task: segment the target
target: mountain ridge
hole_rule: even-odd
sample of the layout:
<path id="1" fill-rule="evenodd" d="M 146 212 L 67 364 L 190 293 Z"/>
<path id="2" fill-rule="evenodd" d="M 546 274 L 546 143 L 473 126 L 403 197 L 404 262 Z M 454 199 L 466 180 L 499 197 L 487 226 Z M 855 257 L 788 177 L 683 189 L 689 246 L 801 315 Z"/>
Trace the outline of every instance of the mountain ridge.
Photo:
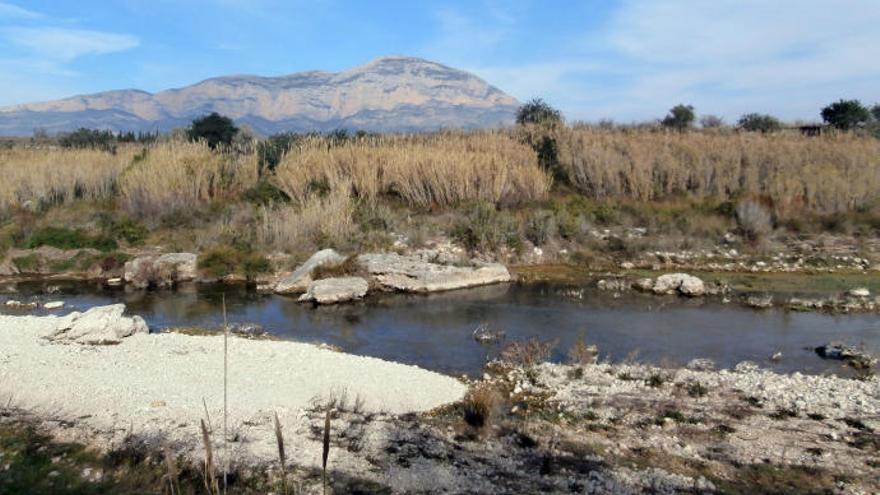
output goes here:
<path id="1" fill-rule="evenodd" d="M 134 88 L 113 90 L 72 96 L 64 99 L 0 107 L 0 135 L 28 135 L 39 127 L 50 133 L 69 131 L 79 127 L 94 127 L 119 131 L 166 130 L 188 124 L 194 117 L 215 111 L 252 126 L 257 133 L 266 134 L 285 131 L 324 131 L 339 128 L 362 129 L 372 131 L 419 131 L 443 128 L 476 128 L 509 124 L 519 104 L 517 100 L 473 74 L 421 58 L 395 55 L 378 58 L 338 73 L 314 70 L 275 76 L 236 74 L 208 78 L 190 85 L 152 93 Z"/>

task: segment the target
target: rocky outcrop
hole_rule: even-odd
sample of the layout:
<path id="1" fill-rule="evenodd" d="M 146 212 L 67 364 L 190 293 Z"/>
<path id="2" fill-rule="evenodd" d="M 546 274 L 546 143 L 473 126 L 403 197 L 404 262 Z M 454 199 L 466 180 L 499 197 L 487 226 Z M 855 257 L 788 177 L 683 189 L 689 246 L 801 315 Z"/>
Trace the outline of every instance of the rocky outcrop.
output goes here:
<path id="1" fill-rule="evenodd" d="M 878 360 L 866 353 L 838 342 L 832 342 L 818 347 L 814 349 L 817 355 L 824 359 L 839 360 L 843 361 L 848 365 L 859 370 L 867 370 L 873 367 Z"/>
<path id="2" fill-rule="evenodd" d="M 171 287 L 179 282 L 196 280 L 197 274 L 197 255 L 192 253 L 167 253 L 169 254 L 140 256 L 125 263 L 124 274 L 124 281 L 138 288 L 147 288 L 151 287 L 164 288 Z"/>
<path id="3" fill-rule="evenodd" d="M 744 301 L 747 306 L 757 309 L 765 309 L 773 307 L 773 296 L 770 294 L 757 294 L 755 295 L 750 295 L 746 296 Z"/>
<path id="4" fill-rule="evenodd" d="M 678 294 L 690 297 L 702 296 L 706 293 L 705 285 L 701 279 L 684 273 L 674 273 L 662 275 L 655 280 L 652 290 L 655 294 Z"/>
<path id="5" fill-rule="evenodd" d="M 363 269 L 374 277 L 380 285 L 388 289 L 410 292 L 424 293 L 456 289 L 511 281 L 511 276 L 506 267 L 496 263 L 476 263 L 472 266 L 458 266 L 438 264 L 426 261 L 420 256 L 406 256 L 393 253 L 383 253 L 381 254 L 366 254 L 358 257 L 357 262 Z"/>
<path id="6" fill-rule="evenodd" d="M 312 273 L 318 266 L 330 266 L 337 265 L 343 262 L 346 258 L 332 249 L 325 249 L 315 253 L 292 273 L 280 279 L 276 284 L 274 288 L 275 292 L 281 294 L 293 294 L 305 292 L 312 281 Z"/>
<path id="7" fill-rule="evenodd" d="M 124 338 L 140 333 L 148 333 L 148 328 L 144 320 L 140 316 L 124 317 L 125 304 L 116 304 L 114 305 L 94 307 L 83 313 L 75 312 L 58 319 L 57 326 L 44 337 L 49 340 L 55 342 L 67 342 L 94 345 L 101 345 L 118 344 Z"/>
<path id="8" fill-rule="evenodd" d="M 314 302 L 318 304 L 331 304 L 361 299 L 365 296 L 369 288 L 369 284 L 365 279 L 358 277 L 341 277 L 323 279 L 311 282 L 306 291 L 298 300 L 302 302 Z"/>

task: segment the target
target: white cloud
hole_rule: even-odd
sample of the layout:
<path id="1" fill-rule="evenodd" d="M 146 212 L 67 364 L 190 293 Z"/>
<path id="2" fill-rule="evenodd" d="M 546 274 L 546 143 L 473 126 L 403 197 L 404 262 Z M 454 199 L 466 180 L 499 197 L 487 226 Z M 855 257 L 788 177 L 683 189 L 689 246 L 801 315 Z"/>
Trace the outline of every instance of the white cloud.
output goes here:
<path id="1" fill-rule="evenodd" d="M 19 7 L 15 5 L 3 2 L 0 2 L 0 19 L 7 18 L 11 18 L 34 19 L 42 17 L 42 14 Z"/>
<path id="2" fill-rule="evenodd" d="M 67 62 L 82 56 L 106 54 L 127 50 L 139 46 L 139 41 L 136 37 L 126 34 L 111 33 L 98 31 L 49 27 L 10 27 L 0 31 L 11 42 L 29 50 L 38 56 L 53 60 Z"/>

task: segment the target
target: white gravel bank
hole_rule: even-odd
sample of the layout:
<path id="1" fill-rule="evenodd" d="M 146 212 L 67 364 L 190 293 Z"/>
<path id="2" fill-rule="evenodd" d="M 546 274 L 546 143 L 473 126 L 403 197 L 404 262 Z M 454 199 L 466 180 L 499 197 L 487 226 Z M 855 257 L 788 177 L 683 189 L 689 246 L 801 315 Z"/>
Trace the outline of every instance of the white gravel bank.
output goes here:
<path id="1" fill-rule="evenodd" d="M 185 429 L 185 437 L 195 437 L 193 427 L 205 416 L 204 397 L 215 427 L 220 422 L 223 397 L 223 336 L 191 336 L 179 334 L 141 334 L 126 338 L 121 344 L 112 346 L 91 346 L 52 343 L 40 337 L 54 329 L 57 316 L 0 316 L 0 401 L 13 400 L 13 405 L 74 419 L 99 432 L 134 430 L 139 433 L 173 434 L 174 430 Z M 365 410 L 399 413 L 424 411 L 461 398 L 467 388 L 455 379 L 411 366 L 326 350 L 307 344 L 229 337 L 229 426 L 233 429 L 258 422 L 262 423 L 276 411 L 283 417 L 295 418 L 316 401 L 345 389 L 350 402 L 357 396 L 363 398 Z M 272 456 L 270 448 L 256 457 Z"/>

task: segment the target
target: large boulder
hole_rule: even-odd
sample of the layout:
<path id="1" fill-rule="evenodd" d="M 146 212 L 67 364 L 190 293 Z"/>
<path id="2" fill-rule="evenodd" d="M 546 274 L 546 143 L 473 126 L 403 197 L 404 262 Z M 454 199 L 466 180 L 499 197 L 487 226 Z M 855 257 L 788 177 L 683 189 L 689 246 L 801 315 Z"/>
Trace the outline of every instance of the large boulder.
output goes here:
<path id="1" fill-rule="evenodd" d="M 311 301 L 321 304 L 331 304 L 350 301 L 360 299 L 364 297 L 368 291 L 369 285 L 365 279 L 358 277 L 341 277 L 337 278 L 330 278 L 314 281 L 309 284 L 305 293 L 299 299 L 299 301 L 307 302 Z"/>
<path id="2" fill-rule="evenodd" d="M 101 306 L 92 308 L 83 313 L 74 312 L 64 317 L 59 318 L 55 329 L 48 333 L 45 338 L 54 342 L 69 342 L 94 345 L 100 345 L 119 344 L 123 338 L 140 333 L 148 333 L 148 328 L 144 320 L 140 316 L 124 317 L 125 304 L 114 304 L 116 305 Z"/>
<path id="3" fill-rule="evenodd" d="M 657 278 L 653 286 L 653 292 L 656 294 L 673 294 L 677 293 L 686 296 L 692 297 L 704 295 L 706 291 L 704 282 L 699 278 L 683 273 L 664 274 Z"/>
<path id="4" fill-rule="evenodd" d="M 472 266 L 458 266 L 433 263 L 418 256 L 405 256 L 394 253 L 383 253 L 381 254 L 365 254 L 358 257 L 358 264 L 376 279 L 379 284 L 386 288 L 408 292 L 435 292 L 511 281 L 511 275 L 505 266 L 497 263 L 476 263 Z"/>
<path id="5" fill-rule="evenodd" d="M 274 288 L 275 292 L 281 294 L 292 294 L 305 292 L 312 281 L 312 273 L 317 267 L 327 265 L 331 266 L 341 264 L 346 258 L 332 249 L 325 249 L 315 253 L 292 273 L 280 279 L 276 284 Z"/>
<path id="6" fill-rule="evenodd" d="M 197 255 L 192 253 L 170 253 L 161 255 L 148 255 L 138 257 L 125 263 L 124 272 L 124 281 L 138 288 L 159 287 L 170 287 L 178 282 L 195 280 L 197 276 Z"/>

